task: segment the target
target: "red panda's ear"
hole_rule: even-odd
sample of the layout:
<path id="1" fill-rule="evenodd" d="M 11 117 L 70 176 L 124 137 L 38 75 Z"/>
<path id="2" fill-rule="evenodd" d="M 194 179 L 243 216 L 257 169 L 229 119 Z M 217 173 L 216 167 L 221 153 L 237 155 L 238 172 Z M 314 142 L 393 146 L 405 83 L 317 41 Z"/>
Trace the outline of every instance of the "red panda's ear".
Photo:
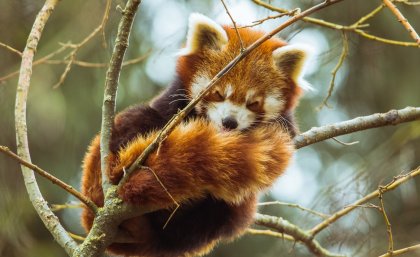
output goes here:
<path id="1" fill-rule="evenodd" d="M 275 64 L 280 71 L 286 76 L 291 78 L 295 83 L 304 88 L 308 86 L 310 87 L 306 82 L 301 79 L 303 76 L 304 68 L 309 56 L 311 56 L 313 51 L 309 46 L 303 45 L 288 45 L 277 48 L 273 52 L 273 57 Z"/>
<path id="2" fill-rule="evenodd" d="M 201 14 L 197 13 L 192 13 L 189 18 L 189 26 L 188 30 L 186 47 L 182 49 L 180 54 L 183 55 L 193 54 L 198 52 L 206 48 L 221 50 L 223 46 L 227 44 L 228 38 L 226 33 L 222 26 L 221 26 L 209 18 Z"/>

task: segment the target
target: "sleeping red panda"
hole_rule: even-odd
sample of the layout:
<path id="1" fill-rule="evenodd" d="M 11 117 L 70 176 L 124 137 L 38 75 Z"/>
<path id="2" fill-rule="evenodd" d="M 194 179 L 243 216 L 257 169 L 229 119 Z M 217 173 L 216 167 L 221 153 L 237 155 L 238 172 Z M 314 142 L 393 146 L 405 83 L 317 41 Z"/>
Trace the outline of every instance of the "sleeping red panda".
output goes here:
<path id="1" fill-rule="evenodd" d="M 261 45 L 218 82 L 212 90 L 200 102 L 184 122 L 175 128 L 161 145 L 158 151 L 149 156 L 144 164 L 154 171 L 171 195 L 181 205 L 164 228 L 175 205 L 151 171 L 146 169 L 133 173 L 119 193 L 123 200 L 132 204 L 158 206 L 160 210 L 125 221 L 118 228 L 133 239 L 131 243 L 113 243 L 107 249 L 113 253 L 128 256 L 161 257 L 200 256 L 210 251 L 219 241 L 234 238 L 242 234 L 252 222 L 256 207 L 257 193 L 271 186 L 275 179 L 281 175 L 290 161 L 294 148 L 291 139 L 296 133 L 293 117 L 293 111 L 301 90 L 298 84 L 301 74 L 301 70 L 307 55 L 304 49 L 290 45 L 278 39 L 272 38 Z M 191 14 L 186 46 L 178 57 L 176 78 L 168 88 L 148 105 L 135 105 L 119 113 L 115 118 L 110 145 L 111 155 L 108 160 L 110 168 L 108 175 L 112 183 L 118 183 L 123 174 L 123 170 L 131 165 L 169 119 L 203 89 L 212 77 L 240 52 L 239 42 L 235 31 L 227 26 L 222 27 L 203 15 Z M 99 206 L 103 206 L 103 195 L 101 184 L 99 141 L 98 135 L 93 141 L 85 157 L 83 165 L 82 192 Z M 240 29 L 239 33 L 246 47 L 264 34 L 251 29 Z M 84 208 L 81 220 L 85 229 L 89 232 L 95 216 L 88 208 Z"/>

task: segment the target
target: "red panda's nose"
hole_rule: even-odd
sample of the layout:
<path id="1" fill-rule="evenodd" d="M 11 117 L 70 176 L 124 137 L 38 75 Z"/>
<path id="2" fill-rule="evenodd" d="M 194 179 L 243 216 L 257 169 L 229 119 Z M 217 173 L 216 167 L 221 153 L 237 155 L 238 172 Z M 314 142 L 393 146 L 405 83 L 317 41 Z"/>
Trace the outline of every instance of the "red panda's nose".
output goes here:
<path id="1" fill-rule="evenodd" d="M 230 130 L 235 129 L 238 127 L 238 123 L 236 119 L 234 117 L 230 116 L 227 117 L 222 119 L 222 124 L 225 128 Z"/>

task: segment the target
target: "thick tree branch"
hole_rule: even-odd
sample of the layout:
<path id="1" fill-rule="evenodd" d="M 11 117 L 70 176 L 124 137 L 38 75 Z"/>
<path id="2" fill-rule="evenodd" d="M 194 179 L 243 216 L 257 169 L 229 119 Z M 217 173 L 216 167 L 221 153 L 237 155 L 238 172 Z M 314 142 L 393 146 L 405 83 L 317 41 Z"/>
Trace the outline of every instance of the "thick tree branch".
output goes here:
<path id="1" fill-rule="evenodd" d="M 48 172 L 31 163 L 26 161 L 11 151 L 8 147 L 2 146 L 0 146 L 0 152 L 2 152 L 19 162 L 21 164 L 36 172 L 38 174 L 49 180 L 77 198 L 83 203 L 87 206 L 95 213 L 97 212 L 97 206 L 89 199 L 69 185 L 52 175 Z"/>
<path id="2" fill-rule="evenodd" d="M 300 241 L 307 247 L 310 252 L 316 256 L 345 256 L 343 255 L 338 255 L 330 252 L 322 247 L 317 241 L 313 239 L 312 235 L 293 224 L 284 219 L 280 217 L 276 217 L 257 213 L 255 217 L 255 224 L 271 228 L 281 233 L 285 233 L 293 237 L 296 241 Z"/>
<path id="3" fill-rule="evenodd" d="M 15 109 L 15 122 L 16 132 L 17 150 L 19 157 L 29 163 L 31 162 L 28 141 L 26 118 L 26 106 L 32 70 L 33 59 L 45 25 L 59 0 L 47 0 L 37 16 L 31 30 L 24 50 L 22 54 L 22 59 L 17 89 Z M 44 199 L 40 191 L 33 171 L 25 166 L 21 165 L 23 176 L 30 200 L 41 219 L 47 228 L 52 234 L 54 238 L 64 249 L 70 256 L 77 247 L 76 242 L 70 237 L 60 223 L 58 219 L 50 209 L 47 203 Z"/>
<path id="4" fill-rule="evenodd" d="M 321 127 L 315 127 L 295 137 L 294 141 L 296 149 L 298 149 L 324 140 L 338 136 L 372 128 L 403 123 L 420 119 L 420 107 L 407 107 L 400 110 L 392 110 L 386 113 L 379 113 L 367 116 L 358 117 L 354 119 Z"/>
<path id="5" fill-rule="evenodd" d="M 106 174 L 107 168 L 107 160 L 109 153 L 109 144 L 112 134 L 112 127 L 115 115 L 115 104 L 119 78 L 125 53 L 129 43 L 129 36 L 138 7 L 142 0 L 129 0 L 123 12 L 123 15 L 119 24 L 118 31 L 109 67 L 107 71 L 105 84 L 104 97 L 102 108 L 102 120 L 100 144 L 101 154 L 102 187 L 104 192 L 108 189 L 110 185 Z"/>

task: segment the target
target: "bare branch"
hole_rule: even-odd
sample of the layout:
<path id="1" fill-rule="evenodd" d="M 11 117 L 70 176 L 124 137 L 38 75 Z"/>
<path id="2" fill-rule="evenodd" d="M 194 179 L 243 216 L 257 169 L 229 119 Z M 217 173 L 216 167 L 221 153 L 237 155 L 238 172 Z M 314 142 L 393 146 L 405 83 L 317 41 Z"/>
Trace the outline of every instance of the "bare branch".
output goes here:
<path id="1" fill-rule="evenodd" d="M 333 90 L 334 90 L 336 74 L 343 64 L 348 54 L 349 49 L 347 35 L 345 31 L 342 31 L 342 43 L 343 45 L 341 54 L 338 62 L 334 68 L 331 73 L 332 76 L 328 90 L 328 94 L 327 95 L 318 108 L 319 109 L 323 108 L 325 106 L 329 107 L 328 103 L 327 103 L 332 94 Z"/>
<path id="2" fill-rule="evenodd" d="M 285 233 L 291 236 L 296 240 L 302 242 L 308 249 L 311 253 L 317 256 L 345 256 L 332 253 L 322 247 L 317 241 L 313 239 L 312 235 L 293 224 L 284 219 L 283 218 L 260 214 L 257 213 L 255 219 L 255 224 L 271 228 L 276 230 L 281 233 Z"/>
<path id="3" fill-rule="evenodd" d="M 91 209 L 95 214 L 97 211 L 97 206 L 89 199 L 72 187 L 59 179 L 52 175 L 48 172 L 31 163 L 26 161 L 11 151 L 8 147 L 2 146 L 0 146 L 0 152 L 2 152 L 19 162 L 21 164 L 25 166 L 34 171 L 43 177 L 51 181 L 52 183 L 57 185 L 63 189 L 77 198 L 83 203 Z"/>
<path id="4" fill-rule="evenodd" d="M 238 30 L 236 23 L 229 11 L 226 4 L 225 4 L 224 0 L 221 0 L 222 3 L 226 11 L 226 12 L 230 18 L 232 22 L 236 33 L 240 43 L 240 52 L 243 52 L 244 50 L 244 45 L 239 33 Z"/>
<path id="5" fill-rule="evenodd" d="M 411 47 L 418 47 L 418 44 L 413 42 L 407 42 L 388 39 L 372 35 L 361 29 L 362 28 L 367 26 L 363 24 L 362 25 L 360 20 L 353 24 L 349 26 L 334 23 L 330 22 L 320 19 L 309 17 L 304 17 L 302 20 L 319 26 L 331 29 L 349 31 L 353 32 L 368 39 L 388 44 L 395 45 Z M 268 9 L 274 11 L 281 13 L 290 13 L 290 11 L 286 9 L 273 6 L 260 0 L 251 0 L 256 4 Z M 374 10 L 361 18 L 362 22 L 363 22 L 377 14 L 384 7 L 379 7 Z M 398 2 L 404 2 L 403 0 Z"/>
<path id="6" fill-rule="evenodd" d="M 45 25 L 59 0 L 46 0 L 42 8 L 39 12 L 35 20 L 32 28 L 28 37 L 27 43 L 22 54 L 22 58 L 16 96 L 15 115 L 16 138 L 17 144 L 17 149 L 19 157 L 29 163 L 31 162 L 28 140 L 26 118 L 26 106 L 30 84 L 30 80 L 32 72 L 33 59 Z M 47 203 L 44 199 L 40 191 L 33 171 L 25 166 L 21 165 L 23 176 L 30 200 L 41 219 L 54 238 L 63 248 L 71 256 L 77 247 L 76 242 L 70 237 L 60 223 L 58 219 L 50 209 Z"/>
<path id="7" fill-rule="evenodd" d="M 104 97 L 102 108 L 102 119 L 100 143 L 102 180 L 102 187 L 105 194 L 110 185 L 106 174 L 107 168 L 107 160 L 109 153 L 109 143 L 111 138 L 113 125 L 115 114 L 115 104 L 119 78 L 125 53 L 129 43 L 129 37 L 135 15 L 141 0 L 129 0 L 123 12 L 123 15 L 119 25 L 115 44 L 111 58 L 109 67 L 107 71 L 105 84 Z"/>
<path id="8" fill-rule="evenodd" d="M 410 179 L 414 178 L 420 174 L 420 166 L 415 169 L 407 174 L 394 177 L 392 181 L 386 185 L 381 187 L 381 189 L 376 190 L 362 198 L 350 205 L 335 213 L 328 218 L 311 229 L 309 233 L 314 236 L 330 225 L 356 208 L 364 203 L 373 199 L 377 197 L 381 194 L 392 190 L 396 188 Z"/>
<path id="9" fill-rule="evenodd" d="M 290 241 L 296 241 L 296 239 L 294 237 L 284 233 L 281 233 L 270 230 L 253 229 L 249 228 L 248 228 L 246 232 L 249 234 L 254 235 L 262 235 L 275 237 L 283 239 Z"/>
<path id="10" fill-rule="evenodd" d="M 108 63 L 96 63 L 83 61 L 75 60 L 74 59 L 73 64 L 81 67 L 90 68 L 106 68 L 108 65 Z M 150 56 L 151 51 L 148 51 L 147 53 L 143 55 L 133 59 L 125 61 L 122 63 L 122 67 L 128 66 L 131 65 L 136 64 L 144 60 L 149 56 Z M 47 60 L 46 59 L 45 64 L 51 64 L 56 65 L 63 64 L 67 64 L 71 61 L 65 60 Z"/>
<path id="11" fill-rule="evenodd" d="M 0 43 L 0 47 L 2 47 L 18 55 L 20 56 L 18 57 L 22 57 L 22 53 L 18 50 L 8 45 L 1 42 Z"/>
<path id="12" fill-rule="evenodd" d="M 291 203 L 282 202 L 278 201 L 274 201 L 270 202 L 266 202 L 258 203 L 258 206 L 278 205 L 286 206 L 299 209 L 303 211 L 305 211 L 312 214 L 322 218 L 325 219 L 329 217 L 329 215 L 315 211 L 311 209 L 304 207 L 301 206 L 297 204 Z"/>
<path id="13" fill-rule="evenodd" d="M 393 251 L 392 253 L 388 253 L 378 256 L 381 257 L 388 257 L 400 255 L 410 252 L 414 252 L 418 254 L 420 253 L 420 244 L 416 244 L 418 245 L 415 245 L 408 247 Z"/>
<path id="14" fill-rule="evenodd" d="M 358 131 L 390 125 L 394 125 L 420 119 L 420 107 L 407 107 L 400 110 L 392 110 L 386 113 L 379 113 L 367 116 L 363 116 L 350 120 L 325 126 L 313 128 L 299 135 L 294 138 L 295 147 L 298 149 L 302 147 L 316 143 L 337 136 L 352 133 Z"/>
<path id="15" fill-rule="evenodd" d="M 385 223 L 388 236 L 388 252 L 391 253 L 393 252 L 394 248 L 393 238 L 391 224 L 385 210 L 385 208 L 383 200 L 383 193 L 381 185 L 378 189 L 379 191 L 379 196 L 378 196 L 381 205 L 380 210 L 384 218 Z"/>
<path id="16" fill-rule="evenodd" d="M 391 11 L 397 18 L 398 20 L 404 27 L 409 33 L 410 35 L 418 45 L 420 48 L 420 38 L 416 31 L 415 30 L 408 21 L 394 4 L 389 0 L 382 0 L 383 2 Z"/>

